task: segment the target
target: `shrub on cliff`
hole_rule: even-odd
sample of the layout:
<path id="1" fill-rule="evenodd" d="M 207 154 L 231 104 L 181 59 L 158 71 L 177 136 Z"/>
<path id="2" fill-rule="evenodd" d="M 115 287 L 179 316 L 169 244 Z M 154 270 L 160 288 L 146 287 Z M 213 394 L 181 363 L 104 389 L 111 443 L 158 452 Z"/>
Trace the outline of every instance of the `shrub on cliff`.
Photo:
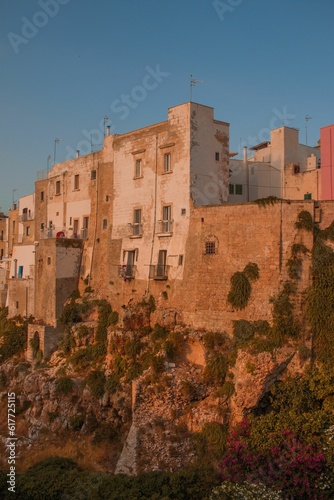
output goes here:
<path id="1" fill-rule="evenodd" d="M 19 353 L 23 352 L 26 347 L 27 337 L 27 329 L 28 321 L 18 317 L 16 322 L 15 318 L 9 319 L 7 318 L 8 308 L 4 308 L 0 310 L 0 337 L 1 341 L 0 350 L 0 363 Z"/>

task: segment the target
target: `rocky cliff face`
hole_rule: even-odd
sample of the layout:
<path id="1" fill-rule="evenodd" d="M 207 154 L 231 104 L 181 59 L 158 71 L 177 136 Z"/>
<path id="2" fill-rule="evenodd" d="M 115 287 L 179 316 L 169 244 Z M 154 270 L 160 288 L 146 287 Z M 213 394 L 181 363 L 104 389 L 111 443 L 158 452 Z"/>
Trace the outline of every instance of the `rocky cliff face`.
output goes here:
<path id="1" fill-rule="evenodd" d="M 157 325 L 152 329 L 148 327 L 145 314 L 139 315 L 140 320 L 135 331 L 128 328 L 134 326 L 131 321 L 138 311 L 127 314 L 127 330 L 111 325 L 107 326 L 103 335 L 97 308 L 92 307 L 84 316 L 84 321 L 74 323 L 65 336 L 59 348 L 47 363 L 29 363 L 14 358 L 1 366 L 2 382 L 1 399 L 5 400 L 8 391 L 16 392 L 19 466 L 22 470 L 32 463 L 50 455 L 60 455 L 73 458 L 81 465 L 101 471 L 131 474 L 154 470 L 176 470 L 194 462 L 208 448 L 203 448 L 203 438 L 210 449 L 210 429 L 222 430 L 242 419 L 245 414 L 255 408 L 273 383 L 284 376 L 302 371 L 306 365 L 302 360 L 296 343 L 291 342 L 280 348 L 258 352 L 240 345 L 238 350 L 225 334 L 185 329 L 177 325 L 171 332 Z M 7 436 L 6 424 L 1 427 L 3 447 Z"/>

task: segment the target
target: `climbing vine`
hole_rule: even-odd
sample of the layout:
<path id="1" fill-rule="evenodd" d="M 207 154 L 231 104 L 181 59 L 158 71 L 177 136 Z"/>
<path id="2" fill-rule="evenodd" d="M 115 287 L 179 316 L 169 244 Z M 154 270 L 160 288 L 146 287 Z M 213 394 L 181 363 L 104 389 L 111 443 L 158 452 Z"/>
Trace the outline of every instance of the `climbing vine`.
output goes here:
<path id="1" fill-rule="evenodd" d="M 268 196 L 270 197 L 262 198 L 255 200 L 255 203 L 263 207 L 270 205 L 274 205 L 276 203 L 280 201 L 280 200 L 278 197 L 274 196 Z"/>
<path id="2" fill-rule="evenodd" d="M 289 260 L 288 258 L 287 264 L 289 277 L 293 280 L 299 280 L 301 276 L 302 272 L 302 259 L 301 255 L 306 255 L 309 251 L 305 245 L 300 243 L 301 244 L 293 244 L 291 251 L 291 256 Z"/>
<path id="3" fill-rule="evenodd" d="M 251 294 L 251 281 L 256 281 L 259 277 L 259 269 L 257 264 L 251 262 L 247 264 L 242 272 L 239 271 L 233 274 L 231 278 L 231 289 L 228 295 L 227 301 L 235 308 L 238 309 L 245 309 L 248 304 L 249 299 Z"/>
<path id="4" fill-rule="evenodd" d="M 332 364 L 334 357 L 333 335 L 334 331 L 334 252 L 331 247 L 326 244 L 327 240 L 334 241 L 334 223 L 324 230 L 318 229 L 315 233 L 314 244 L 312 254 L 312 285 L 309 290 L 307 298 L 306 309 L 306 316 L 312 329 L 314 342 L 313 347 L 315 357 L 320 361 L 326 364 Z"/>

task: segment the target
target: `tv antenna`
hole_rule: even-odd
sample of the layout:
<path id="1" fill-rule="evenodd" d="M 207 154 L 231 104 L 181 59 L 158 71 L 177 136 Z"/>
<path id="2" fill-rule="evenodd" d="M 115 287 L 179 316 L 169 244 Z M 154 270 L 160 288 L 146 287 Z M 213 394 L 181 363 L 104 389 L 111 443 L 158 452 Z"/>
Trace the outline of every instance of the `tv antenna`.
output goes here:
<path id="1" fill-rule="evenodd" d="M 197 79 L 193 78 L 193 75 L 190 75 L 190 103 L 192 100 L 192 88 L 198 83 L 204 83 L 204 81 L 202 80 Z"/>
<path id="2" fill-rule="evenodd" d="M 312 119 L 312 116 L 309 116 L 308 113 L 305 117 L 305 137 L 306 145 L 308 145 L 307 128 L 308 124 L 307 126 L 309 120 Z"/>

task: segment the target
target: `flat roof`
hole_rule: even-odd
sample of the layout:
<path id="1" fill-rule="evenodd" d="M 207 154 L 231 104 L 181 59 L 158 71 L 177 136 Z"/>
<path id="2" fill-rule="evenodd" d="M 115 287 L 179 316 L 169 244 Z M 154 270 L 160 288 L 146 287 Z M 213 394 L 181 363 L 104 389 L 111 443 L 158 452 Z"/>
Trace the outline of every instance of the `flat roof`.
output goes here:
<path id="1" fill-rule="evenodd" d="M 258 144 L 254 146 L 249 148 L 249 150 L 257 150 L 262 149 L 269 146 L 272 143 L 269 141 L 265 141 L 263 142 Z"/>

